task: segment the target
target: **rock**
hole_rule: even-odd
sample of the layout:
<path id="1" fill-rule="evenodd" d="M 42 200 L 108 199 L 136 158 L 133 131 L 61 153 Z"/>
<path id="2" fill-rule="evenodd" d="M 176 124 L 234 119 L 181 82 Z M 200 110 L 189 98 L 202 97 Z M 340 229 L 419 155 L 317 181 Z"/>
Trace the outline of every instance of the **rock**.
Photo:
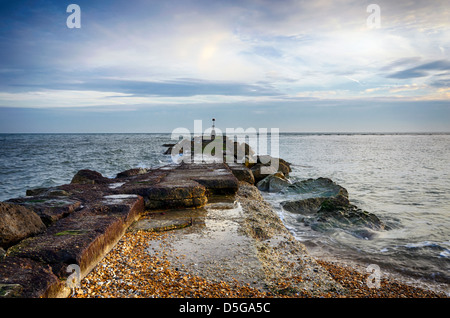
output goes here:
<path id="1" fill-rule="evenodd" d="M 0 246 L 0 262 L 2 260 L 6 253 L 6 251 L 2 248 Z"/>
<path id="2" fill-rule="evenodd" d="M 316 179 L 309 179 L 295 182 L 287 188 L 282 191 L 285 193 L 292 193 L 301 194 L 307 197 L 331 197 L 341 195 L 348 198 L 348 193 L 346 189 L 335 183 L 331 179 L 327 178 L 318 178 Z"/>
<path id="3" fill-rule="evenodd" d="M 259 155 L 257 158 L 257 163 L 260 163 L 264 165 L 271 165 L 272 162 L 277 164 L 278 166 L 277 170 L 280 172 L 283 172 L 285 176 L 289 176 L 289 172 L 293 172 L 290 166 L 290 163 L 281 158 L 276 158 L 269 155 Z"/>
<path id="4" fill-rule="evenodd" d="M 293 201 L 286 201 L 282 203 L 282 206 L 284 210 L 294 213 L 299 213 L 307 215 L 313 214 L 318 212 L 320 209 L 322 202 L 326 200 L 326 198 L 320 197 L 316 197 L 314 198 L 310 198 L 301 200 Z"/>
<path id="5" fill-rule="evenodd" d="M 60 293 L 64 288 L 64 281 L 59 280 L 52 272 L 50 266 L 29 259 L 13 257 L 6 257 L 0 261 L 0 298 L 12 298 L 16 297 L 25 298 L 37 298 L 65 296 Z"/>
<path id="6" fill-rule="evenodd" d="M 144 198 L 146 208 L 151 210 L 158 209 L 188 208 L 199 207 L 203 206 L 207 203 L 209 195 L 218 194 L 231 194 L 236 192 L 238 187 L 238 182 L 229 169 L 223 164 L 182 164 L 178 166 L 167 166 L 133 178 L 119 189 L 120 193 L 137 194 Z"/>
<path id="7" fill-rule="evenodd" d="M 279 171 L 274 167 L 272 166 L 267 166 L 260 163 L 256 164 L 251 168 L 251 170 L 252 172 L 256 183 L 257 183 L 269 175 L 274 174 Z"/>
<path id="8" fill-rule="evenodd" d="M 48 188 L 36 188 L 34 189 L 27 189 L 26 192 L 26 196 L 33 196 L 40 195 L 44 193 L 50 189 Z"/>
<path id="9" fill-rule="evenodd" d="M 312 214 L 316 213 L 320 211 L 333 211 L 334 207 L 343 206 L 347 206 L 350 204 L 348 199 L 345 195 L 339 194 L 334 197 L 315 197 L 294 201 L 286 201 L 282 203 L 283 208 L 289 212 L 305 214 Z"/>
<path id="10" fill-rule="evenodd" d="M 206 164 L 201 165 L 182 165 L 177 171 L 188 168 L 189 173 L 187 173 L 186 177 L 197 182 L 206 188 L 206 193 L 208 196 L 215 195 L 234 195 L 238 190 L 239 182 L 232 172 L 226 164 Z"/>
<path id="11" fill-rule="evenodd" d="M 283 173 L 279 172 L 275 173 L 266 177 L 262 180 L 257 183 L 257 186 L 259 190 L 263 191 L 274 192 L 278 192 L 287 187 L 292 183 L 285 177 Z"/>
<path id="12" fill-rule="evenodd" d="M 332 218 L 340 222 L 352 225 L 361 226 L 367 227 L 376 230 L 384 230 L 384 224 L 380 220 L 375 214 L 364 211 L 349 203 L 345 203 L 345 200 L 341 200 L 338 196 L 337 198 L 329 198 L 324 201 L 321 206 L 318 212 L 319 218 L 326 219 Z"/>
<path id="13" fill-rule="evenodd" d="M 290 164 L 284 160 L 280 158 L 275 158 L 268 155 L 261 155 L 257 157 L 256 163 L 249 162 L 245 162 L 246 166 L 250 167 L 254 175 L 255 181 L 257 183 L 269 175 L 279 172 L 282 172 L 285 177 L 289 177 L 289 172 L 291 172 Z"/>
<path id="14" fill-rule="evenodd" d="M 233 145 L 234 145 L 233 150 L 233 155 L 235 159 L 236 159 L 238 163 L 242 163 L 245 161 L 245 157 L 254 157 L 255 153 L 253 149 L 246 143 L 245 142 L 241 143 L 235 141 Z"/>
<path id="15" fill-rule="evenodd" d="M 148 169 L 144 168 L 133 168 L 135 169 L 131 169 L 118 173 L 116 177 L 117 178 L 124 178 L 133 176 L 140 175 L 144 174 L 148 172 Z"/>
<path id="16" fill-rule="evenodd" d="M 71 184 L 102 184 L 109 183 L 112 181 L 111 180 L 105 177 L 104 177 L 98 172 L 85 169 L 87 170 L 81 170 L 76 173 L 71 182 Z"/>
<path id="17" fill-rule="evenodd" d="M 237 179 L 239 181 L 243 181 L 248 183 L 253 184 L 255 183 L 255 179 L 251 170 L 245 166 L 240 164 L 231 163 L 227 163 L 228 166 L 231 170 L 233 174 Z"/>
<path id="18" fill-rule="evenodd" d="M 280 159 L 279 163 L 278 171 L 283 173 L 285 177 L 288 177 L 290 172 L 292 171 L 289 165 Z"/>
<path id="19" fill-rule="evenodd" d="M 358 237 L 370 239 L 375 235 L 370 230 L 385 230 L 385 225 L 375 214 L 364 211 L 349 202 L 347 190 L 327 178 L 320 178 L 318 179 L 310 179 L 297 182 L 285 189 L 286 192 L 293 191 L 304 196 L 309 196 L 309 198 L 293 201 L 286 201 L 282 203 L 283 209 L 293 213 L 298 213 L 304 216 L 303 221 L 306 225 L 310 225 L 314 230 L 325 231 L 334 228 L 340 228 L 348 231 Z"/>
<path id="20" fill-rule="evenodd" d="M 30 236 L 38 234 L 45 231 L 46 227 L 39 216 L 33 211 L 22 206 L 4 202 L 0 202 L 0 247 L 7 248 Z"/>
<path id="21" fill-rule="evenodd" d="M 255 158 L 256 157 L 252 157 L 246 156 L 244 161 L 243 163 L 245 166 L 246 167 L 250 169 L 255 165 L 256 165 L 257 161 Z"/>
<path id="22" fill-rule="evenodd" d="M 46 232 L 41 235 L 29 238 L 8 249 L 7 257 L 17 257 L 29 259 L 50 265 L 53 272 L 57 277 L 64 279 L 68 277 L 67 266 L 74 264 L 80 266 L 82 278 L 88 273 L 107 252 L 111 249 L 124 233 L 126 229 L 132 222 L 137 220 L 139 214 L 143 212 L 143 199 L 136 196 L 135 201 L 124 204 L 100 205 L 91 209 L 86 209 L 75 212 L 69 216 L 59 220 L 49 227 Z"/>
<path id="23" fill-rule="evenodd" d="M 46 226 L 48 226 L 54 222 L 68 215 L 79 208 L 81 207 L 81 202 L 63 197 L 56 197 L 49 195 L 42 196 L 37 196 L 13 199 L 6 201 L 12 203 L 21 205 L 34 211 L 41 219 Z M 62 192 L 67 193 L 65 190 L 59 190 Z M 47 190 L 45 193 L 46 194 L 50 193 Z"/>

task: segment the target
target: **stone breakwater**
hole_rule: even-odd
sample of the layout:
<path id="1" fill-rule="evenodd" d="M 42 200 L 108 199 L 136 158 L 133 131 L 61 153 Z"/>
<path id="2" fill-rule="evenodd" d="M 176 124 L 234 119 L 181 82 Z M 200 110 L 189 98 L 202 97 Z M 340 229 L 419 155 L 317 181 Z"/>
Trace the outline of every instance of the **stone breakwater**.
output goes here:
<path id="1" fill-rule="evenodd" d="M 239 180 L 254 182 L 253 173 L 242 164 L 183 164 L 166 166 L 156 169 L 133 169 L 118 173 L 117 177 L 112 179 L 104 177 L 99 173 L 91 170 L 81 170 L 73 178 L 70 184 L 63 185 L 56 187 L 27 190 L 25 197 L 16 198 L 0 203 L 0 297 L 66 297 L 70 292 L 66 282 L 73 272 L 73 265 L 79 266 L 81 278 L 85 277 L 114 246 L 132 224 L 141 218 L 146 211 L 174 211 L 178 209 L 204 207 L 210 197 L 235 195 L 239 188 Z"/>
<path id="2" fill-rule="evenodd" d="M 101 280 L 104 274 L 100 268 L 108 268 L 108 264 L 97 265 L 108 255 L 108 262 L 114 263 L 114 257 L 127 257 L 119 248 L 133 249 L 133 242 L 139 242 L 138 255 L 133 255 L 134 264 L 150 275 L 143 275 L 124 268 L 124 277 L 142 297 L 224 296 L 314 296 L 342 297 L 350 295 L 348 289 L 354 285 L 337 279 L 332 265 L 319 262 L 310 256 L 305 247 L 290 234 L 268 202 L 263 199 L 259 191 L 274 191 L 315 192 L 313 198 L 284 203 L 285 208 L 305 216 L 305 221 L 320 227 L 324 224 L 350 223 L 383 227 L 376 217 L 349 204 L 347 191 L 327 179 L 308 180 L 293 184 L 286 178 L 290 171 L 290 164 L 281 159 L 256 156 L 244 145 L 243 157 L 232 163 L 207 163 L 170 165 L 155 169 L 132 169 L 118 173 L 116 178 L 106 178 L 96 171 L 80 170 L 70 183 L 56 187 L 27 190 L 25 197 L 16 198 L 0 203 L 0 297 L 68 297 L 72 291 L 69 284 L 75 268 L 79 268 L 78 278 L 83 279 L 90 273 Z M 161 264 L 155 257 L 162 254 L 166 256 L 164 263 L 172 264 L 161 273 L 146 267 Z M 141 234 L 170 230 L 159 245 L 153 243 L 154 236 Z M 200 293 L 189 289 L 190 284 L 178 285 L 178 281 L 185 282 L 189 279 L 204 290 Z M 112 287 L 104 293 L 113 297 L 125 297 L 122 286 L 117 294 Z M 172 285 L 173 291 L 156 283 L 162 280 Z M 111 270 L 114 272 L 128 262 L 118 262 Z M 106 286 L 113 285 L 111 278 L 107 283 L 99 281 L 98 285 Z M 278 170 L 269 165 L 274 159 L 278 162 Z M 227 285 L 225 294 L 218 293 L 214 288 L 219 286 L 221 291 Z M 237 284 L 238 289 L 229 289 L 230 284 Z"/>

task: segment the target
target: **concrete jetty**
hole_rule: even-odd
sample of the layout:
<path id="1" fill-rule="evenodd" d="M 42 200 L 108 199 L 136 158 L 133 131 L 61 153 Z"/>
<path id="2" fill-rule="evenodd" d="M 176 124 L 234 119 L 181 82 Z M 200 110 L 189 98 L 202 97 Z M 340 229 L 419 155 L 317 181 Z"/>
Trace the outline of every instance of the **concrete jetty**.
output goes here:
<path id="1" fill-rule="evenodd" d="M 14 239 L 5 240 L 1 247 L 7 251 L 0 261 L 0 297 L 66 297 L 70 292 L 65 280 L 73 273 L 69 266 L 74 264 L 79 266 L 81 279 L 89 272 L 116 243 L 131 224 L 139 219 L 145 211 L 203 207 L 208 201 L 208 197 L 220 195 L 234 195 L 238 189 L 238 180 L 226 164 L 184 164 L 172 165 L 151 170 L 135 169 L 122 172 L 114 179 L 105 178 L 98 172 L 87 170 L 80 170 L 74 177 L 71 183 L 53 188 L 28 190 L 26 197 L 12 199 L 2 203 L 2 209 L 13 211 L 19 207 L 26 209 L 28 217 L 38 215 L 45 226 L 41 226 L 40 233 L 33 233 Z M 18 227 L 14 220 L 4 226 Z"/>

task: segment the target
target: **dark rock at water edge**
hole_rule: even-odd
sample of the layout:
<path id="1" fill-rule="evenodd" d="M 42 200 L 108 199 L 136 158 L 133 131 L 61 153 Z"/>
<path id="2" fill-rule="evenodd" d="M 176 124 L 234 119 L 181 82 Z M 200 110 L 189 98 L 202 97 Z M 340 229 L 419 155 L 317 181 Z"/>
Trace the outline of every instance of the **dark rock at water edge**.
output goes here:
<path id="1" fill-rule="evenodd" d="M 282 208 L 288 212 L 297 213 L 303 216 L 301 219 L 304 224 L 311 226 L 313 230 L 324 231 L 339 228 L 349 231 L 353 235 L 362 238 L 369 239 L 374 236 L 374 231 L 380 231 L 386 229 L 385 225 L 375 214 L 364 211 L 349 202 L 347 190 L 327 178 L 321 178 L 317 179 L 310 179 L 294 183 L 293 185 L 286 188 L 286 192 L 295 192 L 308 197 L 304 199 L 292 201 L 286 201 L 282 203 Z"/>
<path id="2" fill-rule="evenodd" d="M 287 188 L 283 189 L 282 193 L 302 194 L 305 198 L 310 197 L 335 197 L 339 195 L 343 196 L 348 198 L 348 194 L 347 190 L 343 187 L 335 183 L 335 182 L 328 178 L 318 177 L 320 178 L 314 179 L 311 178 L 309 179 L 295 182 Z"/>
<path id="3" fill-rule="evenodd" d="M 291 185 L 291 182 L 286 178 L 282 172 L 278 172 L 276 173 L 268 176 L 263 179 L 257 183 L 257 185 L 258 189 L 262 191 L 273 192 L 278 192 Z"/>
<path id="4" fill-rule="evenodd" d="M 111 180 L 105 177 L 100 173 L 92 170 L 85 169 L 77 172 L 75 176 L 73 178 L 71 182 L 73 184 L 102 184 L 109 183 L 112 181 Z"/>

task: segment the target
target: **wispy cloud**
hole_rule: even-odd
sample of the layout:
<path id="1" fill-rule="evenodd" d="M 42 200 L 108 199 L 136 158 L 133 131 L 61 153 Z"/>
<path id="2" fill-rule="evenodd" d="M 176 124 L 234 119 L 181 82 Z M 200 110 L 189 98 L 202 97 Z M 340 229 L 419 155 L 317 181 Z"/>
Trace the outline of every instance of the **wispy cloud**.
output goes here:
<path id="1" fill-rule="evenodd" d="M 439 60 L 423 64 L 410 68 L 400 71 L 394 73 L 387 76 L 390 78 L 406 79 L 411 78 L 423 77 L 434 74 L 433 71 L 450 71 L 450 60 Z"/>

